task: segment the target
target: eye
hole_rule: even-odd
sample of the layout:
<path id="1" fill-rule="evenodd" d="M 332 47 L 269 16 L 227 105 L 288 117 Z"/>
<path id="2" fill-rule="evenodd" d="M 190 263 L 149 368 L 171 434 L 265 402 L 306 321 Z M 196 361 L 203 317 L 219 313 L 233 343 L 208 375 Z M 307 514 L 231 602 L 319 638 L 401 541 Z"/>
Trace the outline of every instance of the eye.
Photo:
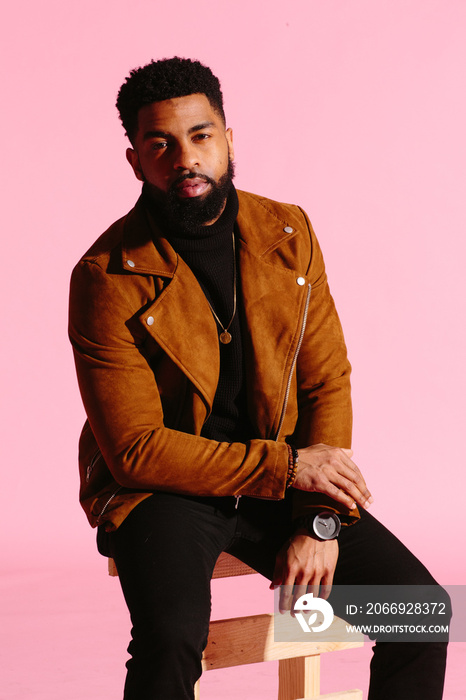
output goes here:
<path id="1" fill-rule="evenodd" d="M 194 140 L 201 141 L 209 139 L 211 136 L 210 134 L 206 133 L 199 133 L 194 136 Z"/>
<path id="2" fill-rule="evenodd" d="M 162 150 L 168 146 L 168 143 L 165 141 L 159 141 L 157 142 L 153 142 L 151 145 L 151 149 L 155 151 L 159 151 Z"/>

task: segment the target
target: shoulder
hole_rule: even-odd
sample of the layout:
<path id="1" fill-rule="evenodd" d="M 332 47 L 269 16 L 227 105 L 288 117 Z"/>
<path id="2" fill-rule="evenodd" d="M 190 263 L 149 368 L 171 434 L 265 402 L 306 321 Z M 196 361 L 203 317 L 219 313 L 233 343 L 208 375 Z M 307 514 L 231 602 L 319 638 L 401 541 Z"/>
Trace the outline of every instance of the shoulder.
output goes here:
<path id="1" fill-rule="evenodd" d="M 258 195 L 238 190 L 238 196 L 240 205 L 238 219 L 240 230 L 246 243 L 251 251 L 260 257 L 265 257 L 269 260 L 279 260 L 290 268 L 295 269 L 305 270 L 312 284 L 317 284 L 325 279 L 325 268 L 321 250 L 310 221 L 305 211 L 298 205 L 280 202 Z"/>
<path id="2" fill-rule="evenodd" d="M 280 202 L 258 195 L 238 190 L 239 207 L 238 222 L 241 234 L 250 249 L 260 256 L 266 255 L 273 252 L 291 265 L 298 260 L 301 266 L 311 264 L 320 263 L 320 248 L 310 221 L 305 211 L 298 205 Z"/>
<path id="3" fill-rule="evenodd" d="M 82 256 L 78 264 L 84 262 L 93 262 L 103 264 L 110 258 L 115 251 L 121 251 L 126 236 L 127 238 L 128 230 L 134 227 L 146 229 L 147 225 L 141 200 L 140 198 L 131 210 L 126 214 L 109 226 L 109 228 L 100 235 Z"/>
<path id="4" fill-rule="evenodd" d="M 98 237 L 85 253 L 81 257 L 80 262 L 97 262 L 99 258 L 107 257 L 113 249 L 121 246 L 125 224 L 128 214 L 115 221 L 104 233 L 103 233 Z"/>
<path id="5" fill-rule="evenodd" d="M 129 272 L 133 272 L 135 255 L 139 250 L 141 260 L 137 270 L 143 274 L 148 272 L 146 262 L 152 270 L 154 266 L 155 249 L 152 240 L 152 231 L 142 199 L 140 197 L 134 207 L 125 215 L 113 223 L 90 247 L 82 256 L 74 268 L 72 274 L 72 279 L 81 277 L 84 270 L 93 270 L 95 275 L 102 275 L 113 278 L 114 282 L 118 279 L 122 280 Z"/>
<path id="6" fill-rule="evenodd" d="M 128 213 L 113 223 L 105 232 L 100 235 L 78 261 L 71 273 L 70 290 L 70 298 L 71 308 L 82 305 L 83 299 L 89 304 L 91 299 L 100 299 L 103 290 L 108 288 L 113 295 L 116 285 L 121 286 L 121 278 L 125 273 L 123 259 L 124 240 L 127 234 L 128 225 L 137 213 L 139 201 Z"/>

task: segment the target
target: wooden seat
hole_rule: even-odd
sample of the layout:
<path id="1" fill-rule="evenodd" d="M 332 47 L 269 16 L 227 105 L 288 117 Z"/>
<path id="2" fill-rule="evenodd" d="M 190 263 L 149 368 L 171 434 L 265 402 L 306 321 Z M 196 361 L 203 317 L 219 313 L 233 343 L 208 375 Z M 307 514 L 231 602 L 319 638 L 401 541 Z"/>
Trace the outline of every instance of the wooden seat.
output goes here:
<path id="1" fill-rule="evenodd" d="M 362 691 L 355 689 L 320 695 L 320 654 L 364 646 L 362 641 L 343 642 L 339 641 L 282 642 L 274 641 L 274 614 L 262 614 L 211 621 L 208 642 L 203 655 L 202 665 L 204 671 L 272 660 L 279 660 L 279 681 L 278 700 L 362 700 Z M 254 570 L 230 555 L 222 552 L 215 567 L 213 578 L 255 574 Z M 338 628 L 344 629 L 345 622 L 336 617 L 332 625 L 338 639 Z M 109 575 L 118 575 L 114 563 L 110 558 L 109 563 Z M 195 699 L 200 700 L 199 680 L 195 688 Z M 295 624 L 294 620 L 290 618 L 291 623 Z"/>

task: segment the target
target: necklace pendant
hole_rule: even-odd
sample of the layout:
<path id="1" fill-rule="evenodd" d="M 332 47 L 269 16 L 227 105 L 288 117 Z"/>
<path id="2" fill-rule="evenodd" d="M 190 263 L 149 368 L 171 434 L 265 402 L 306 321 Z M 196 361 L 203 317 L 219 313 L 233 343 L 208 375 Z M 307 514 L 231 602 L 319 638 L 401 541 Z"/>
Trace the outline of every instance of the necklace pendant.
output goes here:
<path id="1" fill-rule="evenodd" d="M 224 344 L 228 344 L 231 342 L 232 338 L 231 334 L 227 331 L 226 330 L 222 332 L 219 337 L 221 343 Z"/>

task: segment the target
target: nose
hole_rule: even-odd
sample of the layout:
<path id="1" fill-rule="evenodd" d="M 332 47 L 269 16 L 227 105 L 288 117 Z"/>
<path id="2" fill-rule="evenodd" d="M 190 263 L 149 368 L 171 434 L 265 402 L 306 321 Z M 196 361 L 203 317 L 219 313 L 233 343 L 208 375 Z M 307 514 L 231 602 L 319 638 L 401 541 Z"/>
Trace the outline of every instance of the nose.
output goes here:
<path id="1" fill-rule="evenodd" d="M 182 171 L 188 170 L 190 171 L 197 166 L 199 166 L 198 155 L 194 144 L 190 140 L 182 143 L 178 143 L 175 152 L 175 156 L 173 166 L 175 170 Z"/>

